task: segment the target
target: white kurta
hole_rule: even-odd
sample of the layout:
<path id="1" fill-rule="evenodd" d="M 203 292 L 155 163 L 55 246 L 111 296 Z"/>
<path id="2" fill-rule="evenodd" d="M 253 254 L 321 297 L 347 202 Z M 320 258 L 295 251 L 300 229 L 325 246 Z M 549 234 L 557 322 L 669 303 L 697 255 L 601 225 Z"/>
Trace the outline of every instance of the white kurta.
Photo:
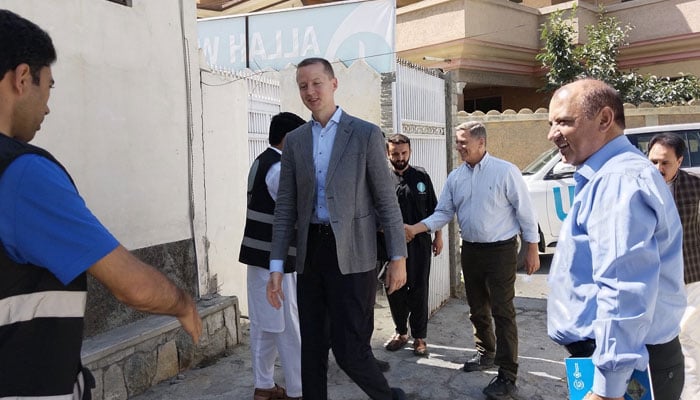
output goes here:
<path id="1" fill-rule="evenodd" d="M 687 307 L 685 312 L 681 321 L 681 332 L 679 337 L 681 342 L 685 360 L 685 381 L 683 391 L 681 397 L 682 400 L 691 400 L 700 399 L 700 338 L 699 334 L 700 330 L 700 282 L 694 282 L 686 285 L 687 301 Z"/>
<path id="2" fill-rule="evenodd" d="M 268 303 L 266 296 L 266 287 L 269 277 L 269 270 L 262 268 L 248 265 L 247 283 L 250 326 L 250 343 L 252 358 L 252 364 L 256 388 L 266 389 L 274 387 L 274 363 L 277 355 L 279 355 L 285 379 L 285 386 L 289 397 L 302 397 L 301 382 L 301 345 L 296 290 L 296 273 L 286 273 L 283 277 L 283 290 L 285 299 L 281 308 L 277 310 Z"/>

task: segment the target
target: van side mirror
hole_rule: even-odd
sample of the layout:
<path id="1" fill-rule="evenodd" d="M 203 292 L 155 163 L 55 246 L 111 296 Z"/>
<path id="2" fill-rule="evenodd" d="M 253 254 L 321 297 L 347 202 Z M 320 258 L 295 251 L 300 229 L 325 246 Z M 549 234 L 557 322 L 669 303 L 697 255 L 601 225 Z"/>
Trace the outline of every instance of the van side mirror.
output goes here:
<path id="1" fill-rule="evenodd" d="M 573 165 L 565 163 L 561 161 L 555 165 L 551 171 L 549 178 L 552 179 L 558 179 L 572 177 L 576 169 Z"/>

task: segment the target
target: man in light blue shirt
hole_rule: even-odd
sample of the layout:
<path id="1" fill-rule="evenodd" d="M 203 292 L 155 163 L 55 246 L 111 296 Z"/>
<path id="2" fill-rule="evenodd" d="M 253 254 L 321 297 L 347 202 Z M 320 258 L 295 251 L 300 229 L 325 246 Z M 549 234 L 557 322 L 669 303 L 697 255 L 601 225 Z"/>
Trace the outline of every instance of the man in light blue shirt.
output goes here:
<path id="1" fill-rule="evenodd" d="M 517 262 L 516 237 L 521 231 L 526 248 L 525 265 L 528 275 L 539 269 L 537 220 L 526 185 L 518 168 L 513 164 L 490 155 L 486 150 L 486 129 L 482 123 L 471 121 L 457 126 L 455 146 L 464 163 L 450 173 L 433 214 L 414 225 L 406 226 L 406 232 L 409 239 L 422 232 L 435 232 L 450 221 L 457 213 L 462 239 L 461 262 L 470 314 L 478 353 L 463 365 L 464 372 L 481 371 L 499 365 L 499 373 L 483 391 L 489 400 L 511 399 L 517 389 L 515 385 L 518 367 L 518 337 L 513 300 L 515 295 L 514 286 Z"/>
<path id="2" fill-rule="evenodd" d="M 684 362 L 678 337 L 680 322 L 686 303 L 684 290 L 681 223 L 671 194 L 659 172 L 623 135 L 625 124 L 623 104 L 617 91 L 602 81 L 585 79 L 564 86 L 555 92 L 550 104 L 549 119 L 551 126 L 548 137 L 559 149 L 564 161 L 577 167 L 575 197 L 569 213 L 563 224 L 549 276 L 548 333 L 553 340 L 567 347 L 572 356 L 591 356 L 595 367 L 592 391 L 585 399 L 622 399 L 633 370 L 650 368 L 655 400 L 678 400 L 683 386 Z"/>

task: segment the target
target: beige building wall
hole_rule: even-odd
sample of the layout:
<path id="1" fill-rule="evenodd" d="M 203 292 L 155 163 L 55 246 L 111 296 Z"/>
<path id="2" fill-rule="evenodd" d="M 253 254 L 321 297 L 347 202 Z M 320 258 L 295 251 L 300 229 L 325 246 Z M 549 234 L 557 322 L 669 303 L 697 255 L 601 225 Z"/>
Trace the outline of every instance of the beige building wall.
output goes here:
<path id="1" fill-rule="evenodd" d="M 552 144 L 547 139 L 549 128 L 547 108 L 533 111 L 525 109 L 518 112 L 510 111 L 502 113 L 491 111 L 486 114 L 479 112 L 468 114 L 464 112 L 457 113 L 455 120 L 455 126 L 463 122 L 474 120 L 484 123 L 487 130 L 487 150 L 495 156 L 512 162 L 521 169 L 531 162 L 544 151 L 551 148 Z M 696 122 L 700 120 L 700 106 L 653 107 L 643 104 L 638 107 L 627 104 L 625 110 L 627 128 L 671 124 Z"/>
<path id="2" fill-rule="evenodd" d="M 535 89 L 514 87 L 488 87 L 469 90 L 464 90 L 463 99 L 476 99 L 494 97 L 501 97 L 503 110 L 519 110 L 525 108 L 535 109 L 548 106 L 550 95 L 539 92 Z M 462 103 L 460 110 L 465 110 Z"/>
<path id="3" fill-rule="evenodd" d="M 608 7 L 610 15 L 616 17 L 623 23 L 631 24 L 634 28 L 630 33 L 629 40 L 630 46 L 623 49 L 618 60 L 621 68 L 636 68 L 640 73 L 674 77 L 686 72 L 700 77 L 700 58 L 697 51 L 700 46 L 700 1 L 677 0 L 651 1 L 647 0 L 627 2 Z"/>
<path id="4" fill-rule="evenodd" d="M 453 72 L 456 81 L 464 83 L 464 99 L 496 96 L 502 97 L 502 110 L 526 108 L 534 109 L 546 105 L 549 95 L 535 91 L 544 85 L 542 68 L 535 58 L 542 45 L 539 38 L 541 26 L 552 12 L 559 10 L 570 10 L 574 4 L 578 5 L 575 29 L 579 33 L 578 42 L 586 42 L 586 27 L 598 21 L 598 5 L 605 5 L 608 15 L 615 17 L 623 24 L 630 24 L 634 27 L 629 36 L 630 45 L 622 48 L 618 60 L 621 71 L 634 70 L 643 74 L 676 77 L 684 73 L 700 76 L 700 57 L 697 51 L 700 46 L 700 1 L 678 0 L 596 1 L 553 1 L 524 0 L 520 3 L 500 0 L 425 0 L 397 9 L 397 54 L 402 58 L 417 64 Z"/>

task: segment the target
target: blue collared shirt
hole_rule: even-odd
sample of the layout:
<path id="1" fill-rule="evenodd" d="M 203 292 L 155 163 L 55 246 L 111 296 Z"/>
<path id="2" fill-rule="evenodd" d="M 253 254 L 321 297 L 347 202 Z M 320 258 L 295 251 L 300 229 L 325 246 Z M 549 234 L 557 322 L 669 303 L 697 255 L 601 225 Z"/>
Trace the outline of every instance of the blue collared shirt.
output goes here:
<path id="1" fill-rule="evenodd" d="M 661 176 L 651 163 L 623 135 L 611 141 L 591 156 L 578 168 L 576 175 L 582 186 L 574 198 L 570 212 L 563 223 L 549 275 L 548 318 L 548 334 L 556 343 L 567 344 L 586 339 L 595 339 L 596 349 L 592 357 L 595 368 L 593 390 L 596 394 L 611 397 L 622 397 L 633 369 L 643 370 L 648 364 L 647 344 L 660 344 L 672 341 L 679 333 L 679 326 L 686 302 L 683 284 L 682 235 L 680 220 L 672 196 Z"/>
<path id="2" fill-rule="evenodd" d="M 311 219 L 311 223 L 321 223 L 328 224 L 330 220 L 326 199 L 326 178 L 332 150 L 336 135 L 337 129 L 342 113 L 342 109 L 338 107 L 324 128 L 318 121 L 312 119 L 313 155 L 316 183 L 316 191 L 314 209 Z"/>
<path id="3" fill-rule="evenodd" d="M 536 215 L 525 183 L 520 172 L 515 165 L 486 153 L 480 162 L 473 167 L 469 166 L 466 162 L 449 174 L 433 214 L 422 221 L 433 233 L 452 220 L 456 212 L 462 239 L 471 242 L 490 243 L 509 239 L 522 231 L 524 240 L 530 243 L 537 243 L 539 239 Z"/>
<path id="4" fill-rule="evenodd" d="M 336 135 L 337 129 L 342 113 L 342 109 L 338 106 L 324 128 L 320 123 L 312 118 L 313 156 L 316 184 L 316 191 L 314 203 L 314 212 L 311 218 L 311 223 L 329 223 L 330 217 L 326 202 L 325 189 L 327 172 L 332 150 Z M 270 262 L 270 272 L 283 272 L 283 260 L 278 260 L 272 259 Z"/>

